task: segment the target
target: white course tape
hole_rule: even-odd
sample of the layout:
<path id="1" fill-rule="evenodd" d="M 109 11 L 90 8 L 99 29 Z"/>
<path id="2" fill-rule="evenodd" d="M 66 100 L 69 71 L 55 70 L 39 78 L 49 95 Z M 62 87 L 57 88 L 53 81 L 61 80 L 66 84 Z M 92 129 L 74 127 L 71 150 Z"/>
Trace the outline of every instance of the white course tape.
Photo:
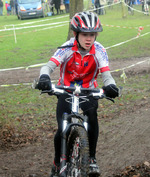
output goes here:
<path id="1" fill-rule="evenodd" d="M 17 68 L 12 68 L 4 69 L 0 69 L 0 71 L 6 71 L 13 70 L 24 69 L 26 67 L 15 67 Z"/>
<path id="2" fill-rule="evenodd" d="M 150 32 L 146 32 L 148 33 L 143 34 L 139 36 L 139 35 L 135 37 L 120 43 L 113 45 L 109 47 L 106 47 L 106 49 L 109 49 L 114 47 L 119 46 L 126 43 L 136 39 L 140 37 L 142 37 L 146 35 L 150 34 Z"/>
<path id="3" fill-rule="evenodd" d="M 125 70 L 126 69 L 128 69 L 140 64 L 145 63 L 143 62 L 148 62 L 148 66 L 150 62 L 150 58 L 147 59 L 143 61 L 138 62 L 129 66 L 119 69 L 117 69 L 110 72 L 114 72 L 123 71 L 123 72 L 120 77 L 123 78 L 125 84 L 126 80 L 127 76 L 126 77 Z"/>
<path id="4" fill-rule="evenodd" d="M 27 85 L 31 85 L 31 83 L 20 83 L 18 84 L 10 84 L 0 85 L 0 87 L 7 87 L 14 86 Z"/>
<path id="5" fill-rule="evenodd" d="M 125 79 L 127 78 L 126 74 L 125 73 L 125 69 L 128 69 L 140 64 L 145 63 L 143 62 L 148 62 L 149 65 L 150 59 L 149 57 L 148 59 L 147 59 L 143 61 L 138 62 L 134 64 L 130 65 L 126 67 L 124 67 L 120 69 L 116 69 L 112 71 L 111 72 L 111 73 L 120 71 L 124 71 L 123 72 L 120 77 L 122 77 L 124 79 L 124 83 L 125 83 Z M 32 83 L 20 83 L 18 84 L 10 84 L 0 85 L 0 87 L 6 87 L 15 86 L 28 85 L 32 85 Z M 50 82 L 54 83 L 58 82 L 58 80 L 53 80 Z"/>
<path id="6" fill-rule="evenodd" d="M 141 11 L 129 6 L 129 5 L 124 2 L 125 6 L 126 6 L 135 11 L 140 13 L 144 14 L 146 14 L 144 13 L 149 14 L 149 12 L 145 12 Z"/>
<path id="7" fill-rule="evenodd" d="M 68 23 L 63 23 L 65 24 L 55 26 L 44 28 L 35 30 L 38 31 L 40 31 L 49 29 L 53 28 L 51 29 L 63 26 L 68 25 Z"/>
<path id="8" fill-rule="evenodd" d="M 47 19 L 43 20 L 41 20 L 30 22 L 23 23 L 14 25 L 15 24 L 6 25 L 3 27 L 12 26 L 14 26 L 12 25 L 17 26 L 28 25 L 36 23 L 38 23 L 46 21 L 54 20 L 55 18 L 55 20 L 58 19 L 64 18 L 70 16 L 68 15 L 64 15 L 64 16 L 52 18 Z"/>
<path id="9" fill-rule="evenodd" d="M 12 68 L 4 69 L 0 69 L 0 71 L 6 71 L 15 70 L 24 69 L 29 70 L 27 69 L 32 68 L 42 66 L 46 64 L 47 63 L 43 63 L 39 64 L 31 65 L 27 67 L 20 67 Z"/>
<path id="10" fill-rule="evenodd" d="M 17 86 L 29 86 L 27 85 L 32 86 L 33 83 L 20 83 L 18 84 L 10 84 L 0 85 L 0 87 L 4 87 Z M 53 80 L 50 82 L 54 83 L 58 82 L 58 80 Z"/>
<path id="11" fill-rule="evenodd" d="M 0 32 L 3 31 L 11 31 L 14 30 L 12 31 L 17 30 L 23 29 L 32 28 L 39 27 L 48 26 L 61 24 L 70 22 L 68 21 L 64 21 L 62 22 L 58 22 L 46 24 L 38 25 L 29 26 L 17 27 L 5 29 L 0 30 Z"/>
<path id="12" fill-rule="evenodd" d="M 123 70 L 128 69 L 140 64 L 144 63 L 145 62 L 150 62 L 150 58 L 147 59 L 142 61 L 141 61 L 126 67 L 124 67 L 120 69 L 116 69 L 110 72 L 117 72 L 122 70 L 125 71 Z"/>
<path id="13" fill-rule="evenodd" d="M 98 8 L 95 8 L 87 11 L 94 11 L 100 9 L 101 9 L 112 6 L 116 5 L 121 3 L 121 1 L 114 3 L 110 5 L 106 5 Z"/>
<path id="14" fill-rule="evenodd" d="M 31 31 L 23 32 L 20 34 L 24 34 L 32 32 L 36 32 L 45 30 L 50 29 L 52 29 L 60 27 L 67 25 L 69 24 L 67 23 L 65 23 L 60 25 L 54 26 L 53 26 L 45 28 L 33 30 Z M 15 30 L 14 31 L 15 43 L 16 43 L 17 39 L 16 41 L 16 37 Z M 1 37 L 3 37 L 2 35 Z M 9 36 L 10 36 L 10 35 L 9 34 Z M 5 35 L 5 37 L 6 37 L 6 36 Z"/>
<path id="15" fill-rule="evenodd" d="M 0 69 L 0 72 L 3 71 L 17 70 L 20 69 L 27 69 L 41 66 L 45 65 L 47 63 L 40 63 L 42 64 L 29 65 L 31 66 L 23 67 L 10 68 L 6 69 Z M 140 37 L 142 37 L 146 35 L 150 34 L 150 32 L 148 32 L 139 36 L 137 36 L 135 37 L 120 43 L 113 45 L 109 47 L 106 47 L 106 49 L 108 49 L 119 46 L 126 43 L 136 39 Z"/>

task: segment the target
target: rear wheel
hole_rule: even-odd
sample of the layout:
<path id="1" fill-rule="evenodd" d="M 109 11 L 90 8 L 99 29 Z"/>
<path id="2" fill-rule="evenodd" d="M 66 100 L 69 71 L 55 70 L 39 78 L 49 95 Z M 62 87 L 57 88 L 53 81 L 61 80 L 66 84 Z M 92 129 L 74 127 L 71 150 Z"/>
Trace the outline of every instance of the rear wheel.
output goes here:
<path id="1" fill-rule="evenodd" d="M 68 173 L 67 177 L 86 177 L 88 176 L 89 160 L 89 145 L 88 140 L 87 133 L 83 127 L 75 127 L 71 132 L 69 137 L 68 138 L 67 152 L 68 152 L 67 156 L 68 166 Z"/>

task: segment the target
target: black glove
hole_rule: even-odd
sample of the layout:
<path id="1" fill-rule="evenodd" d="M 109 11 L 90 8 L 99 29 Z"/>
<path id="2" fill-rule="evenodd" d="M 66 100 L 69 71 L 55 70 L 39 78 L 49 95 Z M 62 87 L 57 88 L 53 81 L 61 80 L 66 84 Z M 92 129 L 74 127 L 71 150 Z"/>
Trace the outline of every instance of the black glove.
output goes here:
<path id="1" fill-rule="evenodd" d="M 102 87 L 104 91 L 104 93 L 107 97 L 114 98 L 119 96 L 119 89 L 113 84 L 109 84 L 111 85 L 104 86 Z"/>
<path id="2" fill-rule="evenodd" d="M 38 85 L 38 89 L 43 91 L 46 90 L 51 90 L 52 86 L 51 85 L 51 81 L 50 77 L 46 74 L 42 74 L 40 77 Z"/>

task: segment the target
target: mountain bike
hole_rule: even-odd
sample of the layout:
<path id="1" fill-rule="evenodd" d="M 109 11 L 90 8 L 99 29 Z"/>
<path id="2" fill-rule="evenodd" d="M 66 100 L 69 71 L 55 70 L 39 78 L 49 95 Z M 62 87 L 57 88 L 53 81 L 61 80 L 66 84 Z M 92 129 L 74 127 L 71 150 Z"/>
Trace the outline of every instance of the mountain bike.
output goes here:
<path id="1" fill-rule="evenodd" d="M 60 86 L 52 84 L 52 90 L 50 90 L 42 91 L 41 94 L 48 93 L 49 95 L 53 95 L 57 96 L 62 95 L 67 95 L 70 97 L 66 98 L 66 102 L 67 102 L 71 103 L 72 107 L 71 108 L 71 114 L 64 113 L 62 118 L 63 120 L 62 128 L 61 143 L 61 150 L 60 167 L 60 171 L 59 176 L 62 177 L 97 177 L 100 175 L 94 174 L 90 175 L 89 172 L 89 150 L 88 133 L 87 135 L 88 127 L 88 118 L 86 115 L 82 115 L 80 112 L 80 106 L 83 102 L 87 102 L 89 97 L 93 97 L 96 99 L 101 99 L 105 98 L 110 100 L 114 103 L 114 100 L 110 98 L 105 96 L 103 89 L 101 89 L 81 88 L 80 86 L 71 87 L 65 86 Z"/>

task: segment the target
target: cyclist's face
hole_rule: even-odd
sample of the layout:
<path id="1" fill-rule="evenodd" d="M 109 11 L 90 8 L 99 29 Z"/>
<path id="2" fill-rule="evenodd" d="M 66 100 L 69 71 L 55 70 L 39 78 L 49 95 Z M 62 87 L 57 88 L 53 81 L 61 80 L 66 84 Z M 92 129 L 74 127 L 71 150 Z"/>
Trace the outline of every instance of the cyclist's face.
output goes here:
<path id="1" fill-rule="evenodd" d="M 96 37 L 97 33 L 93 32 L 86 33 L 82 32 L 80 34 L 79 32 L 78 39 L 78 40 L 80 44 L 84 49 L 88 51 L 88 49 L 89 51 L 94 42 Z"/>

